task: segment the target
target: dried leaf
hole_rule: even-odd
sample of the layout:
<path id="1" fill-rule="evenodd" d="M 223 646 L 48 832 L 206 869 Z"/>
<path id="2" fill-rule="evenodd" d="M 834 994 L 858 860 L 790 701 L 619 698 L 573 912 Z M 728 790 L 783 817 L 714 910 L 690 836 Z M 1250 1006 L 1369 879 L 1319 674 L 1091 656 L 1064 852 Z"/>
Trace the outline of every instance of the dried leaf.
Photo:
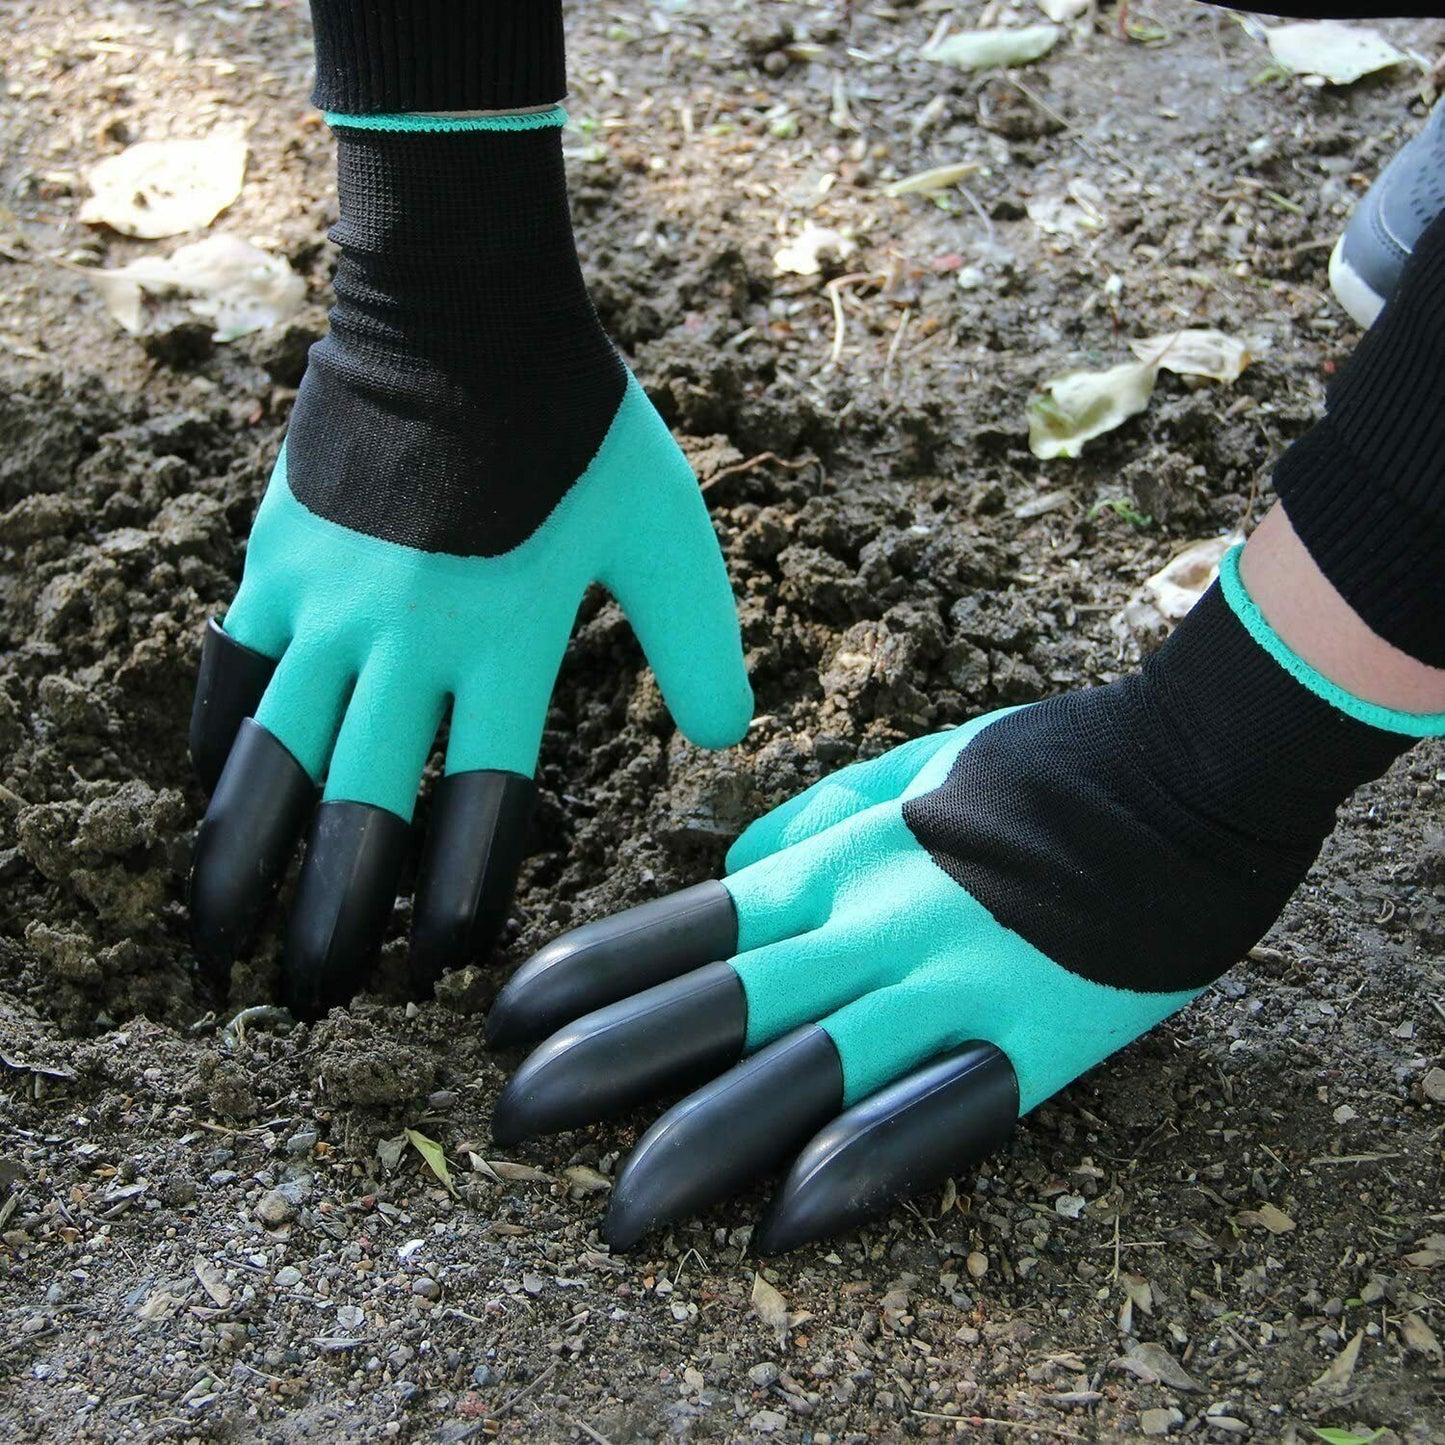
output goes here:
<path id="1" fill-rule="evenodd" d="M 1262 1227 L 1272 1234 L 1277 1236 L 1293 1231 L 1296 1227 L 1296 1222 L 1290 1217 L 1271 1203 L 1265 1202 L 1258 1209 L 1242 1211 L 1237 1217 L 1239 1223 L 1248 1227 Z"/>
<path id="2" fill-rule="evenodd" d="M 1180 375 L 1205 377 L 1224 383 L 1231 383 L 1239 377 L 1252 358 L 1244 343 L 1215 329 L 1185 329 L 1130 342 L 1131 349 L 1140 360 Z"/>
<path id="3" fill-rule="evenodd" d="M 598 1171 L 582 1164 L 563 1169 L 563 1175 L 575 1189 L 585 1194 L 602 1192 L 612 1189 L 612 1181 Z"/>
<path id="4" fill-rule="evenodd" d="M 233 1296 L 232 1291 L 225 1281 L 222 1270 L 213 1262 L 198 1254 L 194 1259 L 194 1271 L 198 1280 L 207 1294 L 216 1306 L 223 1309 L 230 1306 Z"/>
<path id="5" fill-rule="evenodd" d="M 450 1193 L 456 1193 L 442 1145 L 410 1127 L 405 1132 L 408 1140 L 420 1153 L 430 1170 Z"/>
<path id="6" fill-rule="evenodd" d="M 1311 1383 L 1310 1388 L 1338 1393 L 1344 1391 L 1348 1386 L 1355 1370 L 1364 1336 L 1363 1331 L 1358 1331 L 1325 1371 Z"/>
<path id="7" fill-rule="evenodd" d="M 226 342 L 288 319 L 300 309 L 305 297 L 305 282 L 282 257 L 274 256 L 234 236 L 221 234 L 180 248 L 169 258 L 144 257 L 117 269 L 88 271 L 89 278 L 111 315 L 133 336 L 147 331 L 145 297 L 164 298 L 180 296 L 189 312 L 213 324 L 215 341 Z"/>
<path id="8" fill-rule="evenodd" d="M 1408 58 L 1376 31 L 1328 20 L 1280 25 L 1265 31 L 1271 53 L 1279 64 L 1298 74 L 1317 78 L 1318 83 L 1342 86 L 1351 84 L 1368 74 L 1403 63 Z"/>
<path id="9" fill-rule="evenodd" d="M 1412 1312 L 1406 1314 L 1401 1321 L 1401 1331 L 1407 1348 L 1416 1353 L 1432 1356 L 1438 1360 L 1442 1358 L 1442 1348 L 1439 1340 L 1419 1314 Z"/>
<path id="10" fill-rule="evenodd" d="M 139 142 L 97 164 L 86 176 L 94 194 L 82 206 L 78 217 L 84 223 L 105 225 L 122 234 L 149 239 L 175 235 L 204 228 L 239 197 L 248 149 L 240 134 L 220 132 L 207 138 Z"/>
<path id="11" fill-rule="evenodd" d="M 764 1324 L 773 1330 L 780 1342 L 786 1337 L 788 1326 L 788 1313 L 785 1301 L 780 1292 L 759 1274 L 755 1272 L 751 1298 L 752 1308 Z"/>
<path id="12" fill-rule="evenodd" d="M 1052 49 L 1064 32 L 1061 27 L 1053 24 L 1039 24 L 1018 28 L 1000 28 L 958 32 L 920 51 L 921 58 L 970 70 L 1023 65 L 1039 59 Z"/>
<path id="13" fill-rule="evenodd" d="M 1029 443 L 1032 454 L 1043 459 L 1079 456 L 1085 443 L 1112 430 L 1147 407 L 1155 385 L 1155 367 L 1138 361 L 1125 363 L 1102 372 L 1072 372 L 1047 380 L 1028 403 Z"/>
<path id="14" fill-rule="evenodd" d="M 841 261 L 849 256 L 855 248 L 855 243 L 838 231 L 827 227 L 819 227 L 809 220 L 799 236 L 779 249 L 774 255 L 774 263 L 779 272 L 806 276 L 819 275 L 823 268 L 823 258 L 828 255 Z"/>
<path id="15" fill-rule="evenodd" d="M 1152 1286 L 1148 1280 L 1142 1276 L 1126 1272 L 1121 1275 L 1121 1282 L 1128 1298 L 1136 1307 L 1146 1314 L 1153 1314 Z"/>
<path id="16" fill-rule="evenodd" d="M 1202 1388 L 1176 1359 L 1163 1346 L 1153 1343 L 1138 1342 L 1130 1345 L 1125 1355 L 1111 1362 L 1114 1367 L 1123 1368 L 1147 1383 L 1162 1383 L 1171 1388 L 1186 1391 L 1200 1391 Z"/>
<path id="17" fill-rule="evenodd" d="M 929 168 L 891 183 L 885 187 L 884 194 L 891 198 L 918 193 L 930 193 L 944 190 L 981 171 L 984 167 L 978 162 L 961 162 Z"/>
<path id="18" fill-rule="evenodd" d="M 1111 627 L 1121 638 L 1131 635 L 1145 642 L 1158 643 L 1190 611 L 1217 576 L 1219 564 L 1226 552 L 1243 541 L 1242 534 L 1232 533 L 1225 536 L 1204 539 L 1189 545 L 1149 578 L 1111 620 Z"/>
<path id="19" fill-rule="evenodd" d="M 486 1160 L 487 1166 L 497 1177 L 505 1181 L 522 1182 L 551 1182 L 552 1177 L 537 1167 L 525 1164 L 501 1160 Z"/>

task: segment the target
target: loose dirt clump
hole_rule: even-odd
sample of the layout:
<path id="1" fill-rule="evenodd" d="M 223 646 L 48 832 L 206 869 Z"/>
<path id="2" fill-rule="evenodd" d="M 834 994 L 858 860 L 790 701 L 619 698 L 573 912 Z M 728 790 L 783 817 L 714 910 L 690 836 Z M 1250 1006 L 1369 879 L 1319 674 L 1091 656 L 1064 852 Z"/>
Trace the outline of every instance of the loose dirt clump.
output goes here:
<path id="1" fill-rule="evenodd" d="M 183 880 L 202 800 L 185 761 L 186 718 L 203 621 L 225 609 L 310 343 L 325 324 L 334 197 L 329 137 L 306 105 L 309 38 L 298 7 L 61 0 L 16 15 L 3 37 L 0 251 L 0 990 L 0 1417 L 13 1440 L 853 1440 L 880 1438 L 1314 1440 L 1313 1426 L 1424 1442 L 1445 1436 L 1439 1305 L 1445 869 L 1438 821 L 1445 750 L 1426 744 L 1351 802 L 1321 862 L 1267 941 L 1197 1004 L 1031 1115 L 999 1157 L 854 1235 L 766 1263 L 747 1252 L 761 1191 L 612 1258 L 596 1232 L 614 1169 L 647 1115 L 499 1157 L 486 1120 L 509 1067 L 480 1044 L 481 1017 L 508 970 L 561 929 L 708 876 L 745 822 L 837 767 L 982 710 L 1117 676 L 1138 660 L 1110 618 L 1183 543 L 1245 525 L 1268 506 L 1268 465 L 1310 422 L 1356 335 L 1328 298 L 1324 263 L 1349 205 L 1423 114 L 1409 69 L 1338 91 L 1270 77 L 1266 50 L 1227 15 L 1169 0 L 1089 19 L 1028 70 L 974 77 L 918 58 L 947 6 L 704 1 L 574 9 L 569 163 L 580 244 L 600 311 L 698 469 L 736 584 L 760 715 L 742 748 L 709 756 L 678 740 L 619 609 L 588 598 L 548 722 L 532 845 L 505 949 L 412 1006 L 403 997 L 405 906 L 371 991 L 313 1028 L 292 1028 L 271 1011 L 275 931 L 223 990 L 200 973 L 188 948 Z M 205 346 L 184 323 L 139 345 L 109 321 L 79 267 L 120 264 L 157 247 L 77 225 L 85 168 L 130 142 L 240 122 L 251 150 L 243 196 L 215 225 L 284 255 L 308 282 L 307 310 L 281 331 Z M 1148 410 L 1069 460 L 1041 463 L 1028 451 L 1024 403 L 1043 378 L 1128 359 L 1127 341 L 1193 323 L 1247 338 L 1256 360 L 1231 388 L 1164 375 Z M 778 273 L 772 255 L 811 221 L 845 237 L 816 277 Z M 889 183 L 934 165 L 980 167 L 941 197 L 886 195 Z M 1384 26 L 1421 56 L 1445 43 L 1439 21 Z M 754 1306 L 755 1271 L 783 1297 L 768 1323 Z M 418 1141 L 443 1145 L 450 1179 L 433 1172 Z"/>

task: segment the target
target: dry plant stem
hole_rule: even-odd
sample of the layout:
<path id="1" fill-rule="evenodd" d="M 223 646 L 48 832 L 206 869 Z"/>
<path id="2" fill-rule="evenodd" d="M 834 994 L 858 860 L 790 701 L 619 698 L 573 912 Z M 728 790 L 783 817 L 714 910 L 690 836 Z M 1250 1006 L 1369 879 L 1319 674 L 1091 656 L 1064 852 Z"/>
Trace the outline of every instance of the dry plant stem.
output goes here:
<path id="1" fill-rule="evenodd" d="M 1245 586 L 1271 626 L 1286 644 L 1324 676 L 1358 698 L 1411 714 L 1445 713 L 1445 669 L 1432 668 L 1409 656 L 1372 632 L 1319 570 L 1296 534 L 1282 506 L 1277 504 L 1261 523 L 1244 550 L 1241 566 Z"/>

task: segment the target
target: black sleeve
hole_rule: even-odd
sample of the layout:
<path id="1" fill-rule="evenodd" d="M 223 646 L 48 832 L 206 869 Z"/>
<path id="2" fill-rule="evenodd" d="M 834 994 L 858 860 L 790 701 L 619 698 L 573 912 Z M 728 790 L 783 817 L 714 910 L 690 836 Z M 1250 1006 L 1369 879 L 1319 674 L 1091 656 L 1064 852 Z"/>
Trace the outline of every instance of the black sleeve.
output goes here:
<path id="1" fill-rule="evenodd" d="M 400 112 L 519 109 L 556 103 L 567 92 L 561 0 L 312 0 L 317 70 L 313 101 L 320 109 L 356 115 Z"/>
<path id="2" fill-rule="evenodd" d="M 1315 562 L 1374 633 L 1429 666 L 1445 667 L 1445 215 L 1428 227 L 1406 266 L 1398 290 L 1330 389 L 1328 415 L 1284 454 L 1273 480 L 1292 524 Z"/>

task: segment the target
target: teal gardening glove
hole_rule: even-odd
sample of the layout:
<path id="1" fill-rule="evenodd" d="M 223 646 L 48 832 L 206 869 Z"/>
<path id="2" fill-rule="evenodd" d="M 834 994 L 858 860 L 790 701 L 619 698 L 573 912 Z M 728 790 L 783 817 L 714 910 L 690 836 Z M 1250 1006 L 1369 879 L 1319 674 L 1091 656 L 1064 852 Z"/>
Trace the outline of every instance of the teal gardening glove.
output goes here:
<path id="1" fill-rule="evenodd" d="M 1232 553 L 1217 584 L 1140 674 L 925 737 L 826 779 L 752 825 L 730 850 L 727 877 L 567 934 L 517 973 L 494 1007 L 488 1036 L 503 1043 L 555 1032 L 518 1070 L 498 1103 L 493 1130 L 500 1143 L 579 1124 L 631 1105 L 669 1084 L 713 1079 L 662 1117 L 637 1146 L 613 1189 L 605 1231 L 617 1248 L 794 1160 L 754 1242 L 774 1252 L 858 1221 L 898 1194 L 936 1184 L 1002 1142 L 1017 1119 L 1195 997 L 1264 934 L 1310 866 L 1343 800 L 1421 735 L 1445 732 L 1445 718 L 1399 714 L 1346 695 L 1286 648 L 1248 597 Z"/>
<path id="2" fill-rule="evenodd" d="M 223 970 L 244 950 L 309 819 L 311 831 L 282 956 L 282 992 L 298 1014 L 315 1015 L 364 983 L 392 908 L 423 768 L 443 719 L 449 721 L 445 779 L 437 793 L 417 886 L 412 947 L 413 984 L 423 990 L 445 969 L 484 955 L 504 920 L 521 855 L 544 716 L 579 604 L 590 583 L 602 582 L 628 614 L 681 729 L 701 746 L 727 746 L 743 736 L 752 708 L 729 581 L 695 478 L 673 439 L 601 329 L 584 287 L 571 232 L 560 143 L 561 110 L 515 117 L 328 116 L 338 138 L 340 218 L 331 235 L 340 250 L 330 334 L 314 347 L 288 433 L 250 537 L 242 585 L 223 623 L 209 626 L 192 725 L 192 755 L 213 796 L 195 848 L 190 900 L 198 955 Z"/>

